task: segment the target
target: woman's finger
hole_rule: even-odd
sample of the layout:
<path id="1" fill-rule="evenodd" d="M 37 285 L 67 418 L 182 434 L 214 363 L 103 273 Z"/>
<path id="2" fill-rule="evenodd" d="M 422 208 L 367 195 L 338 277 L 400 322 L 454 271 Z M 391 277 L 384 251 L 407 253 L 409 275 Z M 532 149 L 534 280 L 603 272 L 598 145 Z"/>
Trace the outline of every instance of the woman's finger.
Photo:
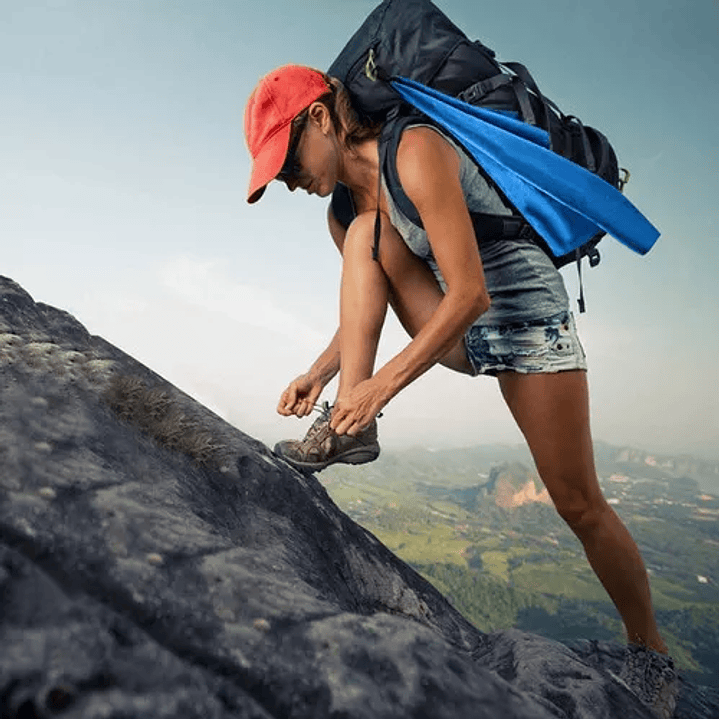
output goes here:
<path id="1" fill-rule="evenodd" d="M 335 405 L 335 408 L 332 414 L 330 421 L 330 427 L 335 433 L 340 434 L 343 432 L 337 430 L 342 426 L 345 415 L 345 411 Z"/>
<path id="2" fill-rule="evenodd" d="M 286 416 L 291 413 L 288 406 L 288 401 L 284 393 L 281 397 L 277 407 L 277 412 L 282 415 Z"/>
<path id="3" fill-rule="evenodd" d="M 336 434 L 341 435 L 348 434 L 348 430 L 354 427 L 357 423 L 357 419 L 354 413 L 342 412 L 339 417 L 338 416 L 334 422 L 334 426 L 330 425 L 333 430 Z"/>
<path id="4" fill-rule="evenodd" d="M 278 413 L 287 416 L 291 415 L 296 404 L 297 396 L 296 386 L 292 383 L 282 394 L 277 409 Z"/>

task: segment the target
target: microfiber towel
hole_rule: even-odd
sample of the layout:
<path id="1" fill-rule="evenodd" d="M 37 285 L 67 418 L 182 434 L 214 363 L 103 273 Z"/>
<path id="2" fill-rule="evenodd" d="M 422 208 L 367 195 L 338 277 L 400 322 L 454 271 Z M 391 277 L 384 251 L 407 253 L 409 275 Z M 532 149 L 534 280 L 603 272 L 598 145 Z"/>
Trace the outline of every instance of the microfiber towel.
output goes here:
<path id="1" fill-rule="evenodd" d="M 508 114 L 474 106 L 407 78 L 395 77 L 390 82 L 403 99 L 437 122 L 459 141 L 489 175 L 527 221 L 545 241 L 555 256 L 561 256 L 577 248 L 602 230 L 639 254 L 647 254 L 659 236 L 659 232 L 639 210 L 618 190 L 595 174 L 550 150 L 548 132 L 515 119 Z"/>

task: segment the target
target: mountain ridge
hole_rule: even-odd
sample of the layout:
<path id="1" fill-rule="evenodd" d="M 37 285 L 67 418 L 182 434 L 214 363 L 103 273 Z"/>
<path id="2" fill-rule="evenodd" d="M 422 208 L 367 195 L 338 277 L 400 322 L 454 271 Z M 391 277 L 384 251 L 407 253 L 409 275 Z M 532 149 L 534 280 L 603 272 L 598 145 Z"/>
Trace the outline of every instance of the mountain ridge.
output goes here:
<path id="1" fill-rule="evenodd" d="M 599 473 L 607 476 L 628 468 L 640 468 L 651 476 L 660 476 L 666 479 L 693 480 L 701 490 L 719 495 L 719 462 L 686 454 L 659 454 L 643 449 L 626 445 L 613 445 L 596 439 L 594 445 L 596 466 Z M 423 473 L 422 465 L 429 467 L 445 467 L 457 477 L 467 477 L 468 481 L 477 477 L 478 467 L 485 476 L 497 464 L 517 462 L 529 468 L 534 466 L 526 445 L 488 444 L 430 450 L 420 447 L 385 450 L 385 456 L 380 458 L 378 462 L 401 459 Z"/>

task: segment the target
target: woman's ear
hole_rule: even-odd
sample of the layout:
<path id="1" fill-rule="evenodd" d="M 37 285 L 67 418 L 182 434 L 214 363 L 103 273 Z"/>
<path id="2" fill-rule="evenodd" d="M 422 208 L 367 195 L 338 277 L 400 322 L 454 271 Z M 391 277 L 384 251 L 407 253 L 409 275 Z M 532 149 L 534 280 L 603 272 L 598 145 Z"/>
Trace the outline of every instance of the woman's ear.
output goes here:
<path id="1" fill-rule="evenodd" d="M 327 106 L 320 102 L 317 101 L 311 104 L 308 111 L 310 121 L 314 123 L 323 134 L 327 135 L 333 129 L 331 117 Z"/>

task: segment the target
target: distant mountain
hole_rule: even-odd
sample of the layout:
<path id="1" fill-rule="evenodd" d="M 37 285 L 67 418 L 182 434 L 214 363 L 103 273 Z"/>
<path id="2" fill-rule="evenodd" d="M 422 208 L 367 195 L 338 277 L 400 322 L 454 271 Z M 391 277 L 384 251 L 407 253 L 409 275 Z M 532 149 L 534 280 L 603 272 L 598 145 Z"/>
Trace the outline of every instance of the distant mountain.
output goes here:
<path id="1" fill-rule="evenodd" d="M 490 496 L 494 496 L 495 504 L 500 507 L 507 508 L 512 508 L 535 502 L 540 502 L 551 505 L 551 500 L 547 491 L 537 475 L 521 463 L 514 462 L 512 463 L 503 463 L 491 469 L 489 481 L 486 486 Z"/>
<path id="2" fill-rule="evenodd" d="M 469 447 L 435 450 L 418 447 L 402 450 L 385 450 L 370 471 L 374 479 L 401 474 L 405 480 L 437 486 L 454 487 L 465 485 L 469 487 L 486 483 L 493 468 L 499 465 L 519 463 L 533 468 L 533 462 L 526 444 L 510 445 L 492 444 Z M 672 484 L 673 491 L 683 488 L 692 494 L 701 491 L 719 495 L 719 461 L 707 460 L 685 455 L 656 454 L 645 450 L 627 446 L 618 446 L 595 440 L 594 445 L 595 462 L 599 476 L 607 478 L 616 473 L 642 477 Z"/>
<path id="3" fill-rule="evenodd" d="M 449 489 L 442 487 L 422 485 L 421 489 L 428 494 L 453 501 L 471 511 L 476 511 L 481 504 L 491 503 L 506 510 L 535 502 L 551 504 L 551 500 L 546 489 L 535 472 L 522 463 L 514 461 L 501 463 L 491 467 L 487 481 L 464 488 L 455 488 Z"/>
<path id="4" fill-rule="evenodd" d="M 601 442 L 595 442 L 595 458 L 599 471 L 605 470 L 609 473 L 624 469 L 638 475 L 637 469 L 641 469 L 641 473 L 649 478 L 675 480 L 675 483 L 690 480 L 703 490 L 719 494 L 719 461 L 707 460 L 685 455 L 656 454 L 629 446 L 618 447 Z"/>

